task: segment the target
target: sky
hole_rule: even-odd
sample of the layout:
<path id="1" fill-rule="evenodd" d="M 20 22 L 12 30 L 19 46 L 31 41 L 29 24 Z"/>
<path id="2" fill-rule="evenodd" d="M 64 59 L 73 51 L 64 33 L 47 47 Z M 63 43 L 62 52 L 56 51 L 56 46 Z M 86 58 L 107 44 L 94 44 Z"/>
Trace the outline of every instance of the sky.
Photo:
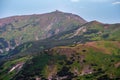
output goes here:
<path id="1" fill-rule="evenodd" d="M 23 15 L 40 14 L 51 12 L 57 10 L 61 10 L 59 11 L 66 12 L 76 14 L 88 21 L 91 21 L 96 20 L 103 23 L 120 23 L 120 0 L 0 0 L 0 18 L 8 17 L 10 16 Z"/>

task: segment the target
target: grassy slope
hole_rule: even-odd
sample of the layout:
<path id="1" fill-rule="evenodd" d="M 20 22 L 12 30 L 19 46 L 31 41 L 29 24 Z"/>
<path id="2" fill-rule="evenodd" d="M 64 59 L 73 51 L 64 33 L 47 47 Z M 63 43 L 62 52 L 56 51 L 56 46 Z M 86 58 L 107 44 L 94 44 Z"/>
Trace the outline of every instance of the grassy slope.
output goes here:
<path id="1" fill-rule="evenodd" d="M 86 21 L 81 18 L 78 16 L 77 17 L 79 19 L 76 19 L 76 17 L 74 14 L 65 13 L 61 12 L 50 12 L 52 13 L 48 13 L 39 15 L 32 15 L 24 16 L 12 17 L 8 17 L 10 18 L 1 19 L 1 24 L 6 24 L 7 25 L 4 25 L 0 26 L 1 27 L 4 29 L 1 29 L 1 33 L 0 37 L 5 38 L 5 40 L 9 41 L 9 40 L 13 39 L 17 40 L 21 43 L 28 42 L 26 41 L 31 41 L 35 40 L 35 36 L 36 36 L 40 39 L 44 39 L 50 35 L 56 34 L 63 31 L 67 31 L 73 29 L 75 27 L 76 27 L 81 24 L 85 23 Z M 2 23 L 2 20 L 5 22 Z M 81 19 L 81 22 L 80 20 Z M 57 31 L 58 30 L 60 31 Z M 23 39 L 20 39 L 21 38 Z"/>
<path id="2" fill-rule="evenodd" d="M 104 79 L 102 78 L 108 79 L 113 78 L 111 79 L 119 78 L 120 70 L 120 64 L 119 66 L 120 60 L 120 42 L 118 41 L 99 41 L 95 42 L 90 42 L 83 44 L 79 44 L 75 45 L 67 46 L 56 47 L 52 49 L 44 51 L 42 54 L 37 54 L 32 60 L 28 61 L 21 71 L 20 72 L 14 79 L 20 80 L 18 79 L 33 79 L 37 77 L 42 77 L 43 79 L 48 78 L 52 75 L 56 75 L 59 77 L 63 77 L 67 75 L 70 76 L 66 79 L 70 78 L 73 79 L 93 80 L 100 79 Z M 87 68 L 88 70 L 87 74 L 86 72 L 85 74 Z M 75 75 L 77 72 L 77 77 L 75 77 Z M 93 73 L 89 73 L 89 71 L 91 72 Z M 6 64 L 8 63 L 3 63 Z M 5 75 L 7 74 L 2 74 Z M 54 76 L 53 78 L 55 78 Z M 30 66 L 31 65 L 33 66 Z"/>
<path id="3" fill-rule="evenodd" d="M 24 63 L 28 60 L 32 58 L 28 56 L 25 56 L 27 57 L 18 58 L 4 62 L 4 64 L 1 64 L 0 69 L 1 69 L 0 72 L 0 79 L 3 80 L 8 80 L 14 77 L 19 70 L 13 70 L 12 72 L 8 72 L 12 69 L 12 67 L 20 63 Z"/>
<path id="4" fill-rule="evenodd" d="M 59 34 L 51 37 L 47 39 L 46 40 L 33 42 L 33 45 L 25 51 L 25 53 L 29 51 L 29 53 L 34 52 L 39 50 L 40 51 L 44 49 L 52 48 L 52 47 L 65 45 L 69 45 L 77 43 L 81 43 L 89 41 L 104 41 L 102 40 L 109 41 L 119 41 L 120 39 L 119 40 L 120 36 L 119 38 L 120 34 L 119 33 L 120 29 L 120 25 L 118 24 L 114 24 L 108 25 L 110 24 L 104 24 L 94 21 L 92 22 L 90 22 L 85 24 L 78 28 L 76 28 L 72 30 L 66 31 Z M 82 28 L 79 32 L 79 30 L 82 26 Z M 78 31 L 77 35 L 75 35 L 77 31 Z M 23 45 L 20 47 L 24 46 L 24 43 Z M 18 51 L 17 53 L 19 53 L 19 50 Z M 18 46 L 18 49 L 19 47 L 21 46 Z M 85 33 L 84 31 L 85 29 Z M 17 48 L 16 49 L 14 49 L 17 50 Z M 14 53 L 14 51 L 12 52 Z M 15 52 L 16 53 L 16 51 L 15 50 Z"/>
<path id="5" fill-rule="evenodd" d="M 35 15 L 21 16 L 16 16 L 3 19 L 0 19 L 1 24 L 0 27 L 0 38 L 3 38 L 5 41 L 7 45 L 7 46 L 0 40 L 0 49 L 4 50 L 2 51 L 4 52 L 0 52 L 1 53 L 7 53 L 5 54 L 3 54 L 3 56 L 7 54 L 8 51 L 6 51 L 6 48 L 9 48 L 10 49 L 22 44 L 26 42 L 33 41 L 35 41 L 45 39 L 54 35 L 58 34 L 62 32 L 71 30 L 76 28 L 85 23 L 86 23 L 86 21 L 80 17 L 73 14 L 68 13 L 58 12 L 55 11 L 55 12 L 48 13 L 39 15 Z M 0 55 L 1 57 L 2 55 L 0 53 Z M 2 45 L 3 48 L 1 48 Z"/>
<path id="6" fill-rule="evenodd" d="M 120 33 L 119 35 L 120 31 L 120 24 L 103 24 L 96 21 L 91 21 L 93 22 L 89 22 L 76 29 L 70 31 L 65 33 L 63 33 L 53 37 L 53 39 L 65 39 L 78 36 L 82 36 L 88 38 L 88 39 L 93 41 L 108 40 L 118 40 L 119 42 L 120 38 L 119 39 Z"/>

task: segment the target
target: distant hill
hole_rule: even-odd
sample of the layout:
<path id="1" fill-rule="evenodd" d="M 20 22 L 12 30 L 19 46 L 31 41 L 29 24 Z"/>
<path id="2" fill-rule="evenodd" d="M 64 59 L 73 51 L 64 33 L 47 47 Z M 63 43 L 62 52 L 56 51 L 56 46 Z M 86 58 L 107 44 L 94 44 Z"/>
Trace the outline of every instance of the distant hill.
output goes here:
<path id="1" fill-rule="evenodd" d="M 114 24 L 106 24 L 96 21 L 92 21 L 87 23 L 86 23 L 77 28 L 66 32 L 52 37 L 54 38 L 52 39 L 59 39 L 57 38 L 62 39 L 69 39 L 67 38 L 71 39 L 70 38 L 78 37 L 82 36 L 87 38 L 88 39 L 93 41 L 106 40 L 118 40 L 119 42 L 120 38 L 119 35 L 120 37 L 120 23 Z"/>

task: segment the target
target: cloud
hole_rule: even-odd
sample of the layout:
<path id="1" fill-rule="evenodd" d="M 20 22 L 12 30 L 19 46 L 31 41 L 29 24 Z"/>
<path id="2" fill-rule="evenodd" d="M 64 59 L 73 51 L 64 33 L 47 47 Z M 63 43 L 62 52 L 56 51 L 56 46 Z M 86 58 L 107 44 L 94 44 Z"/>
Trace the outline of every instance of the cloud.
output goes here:
<path id="1" fill-rule="evenodd" d="M 77 2 L 81 1 L 92 2 L 108 2 L 110 0 L 69 0 L 72 2 Z"/>
<path id="2" fill-rule="evenodd" d="M 120 1 L 118 1 L 114 2 L 111 4 L 116 5 L 120 4 Z"/>
<path id="3" fill-rule="evenodd" d="M 87 1 L 96 2 L 108 2 L 110 0 L 89 0 Z"/>
<path id="4" fill-rule="evenodd" d="M 71 2 L 79 2 L 81 0 L 71 0 Z"/>

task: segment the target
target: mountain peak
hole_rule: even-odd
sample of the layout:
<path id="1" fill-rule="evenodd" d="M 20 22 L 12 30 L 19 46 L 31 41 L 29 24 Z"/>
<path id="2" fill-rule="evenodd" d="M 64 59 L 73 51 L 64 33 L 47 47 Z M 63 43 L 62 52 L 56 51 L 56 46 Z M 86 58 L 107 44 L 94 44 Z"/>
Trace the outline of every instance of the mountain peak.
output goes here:
<path id="1" fill-rule="evenodd" d="M 57 10 L 54 11 L 57 12 L 61 12 L 63 11 Z"/>
<path id="2" fill-rule="evenodd" d="M 52 12 L 54 13 L 63 13 L 63 12 L 59 10 L 55 10 L 55 11 Z"/>

